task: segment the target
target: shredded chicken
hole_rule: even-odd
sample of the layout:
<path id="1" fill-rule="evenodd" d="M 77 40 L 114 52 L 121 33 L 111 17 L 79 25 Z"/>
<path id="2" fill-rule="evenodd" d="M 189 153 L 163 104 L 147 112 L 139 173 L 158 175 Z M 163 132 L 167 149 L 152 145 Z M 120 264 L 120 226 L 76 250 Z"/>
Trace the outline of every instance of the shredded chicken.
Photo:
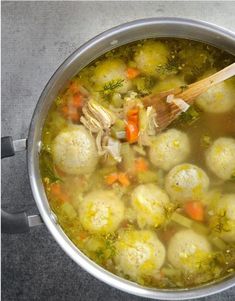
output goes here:
<path id="1" fill-rule="evenodd" d="M 82 111 L 84 116 L 83 115 L 80 119 L 81 123 L 90 131 L 93 133 L 97 133 L 101 131 L 107 130 L 113 125 L 116 120 L 116 116 L 114 113 L 107 109 L 102 106 L 92 99 L 90 99 L 83 107 Z"/>

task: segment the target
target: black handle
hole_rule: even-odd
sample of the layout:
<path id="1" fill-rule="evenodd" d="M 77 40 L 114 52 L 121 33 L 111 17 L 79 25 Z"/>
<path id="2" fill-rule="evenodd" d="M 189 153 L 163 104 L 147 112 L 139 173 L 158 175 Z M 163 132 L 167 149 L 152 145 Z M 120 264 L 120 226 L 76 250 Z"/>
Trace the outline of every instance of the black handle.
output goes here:
<path id="1" fill-rule="evenodd" d="M 25 212 L 13 213 L 8 213 L 1 209 L 1 232 L 3 233 L 7 233 L 11 234 L 16 233 L 22 233 L 29 232 L 30 229 L 28 221 L 28 218 Z M 12 137 L 8 136 L 6 137 L 2 137 L 1 140 L 1 158 L 5 158 L 7 157 L 14 156 L 15 154 L 14 146 Z"/>
<path id="2" fill-rule="evenodd" d="M 13 140 L 11 136 L 5 136 L 7 137 L 2 137 L 1 140 L 1 159 L 12 156 L 16 155 L 15 154 L 15 152 L 13 144 Z"/>

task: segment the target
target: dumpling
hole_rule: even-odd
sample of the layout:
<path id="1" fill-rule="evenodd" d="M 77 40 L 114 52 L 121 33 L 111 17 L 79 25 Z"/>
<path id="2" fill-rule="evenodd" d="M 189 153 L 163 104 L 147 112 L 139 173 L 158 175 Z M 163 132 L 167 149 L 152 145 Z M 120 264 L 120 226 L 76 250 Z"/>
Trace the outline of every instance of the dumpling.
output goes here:
<path id="1" fill-rule="evenodd" d="M 129 230 L 131 231 L 122 232 L 119 237 L 116 243 L 116 249 L 115 262 L 119 271 L 129 276 L 133 280 L 139 280 L 143 276 L 152 276 L 156 274 L 164 263 L 165 259 L 165 248 L 158 238 L 156 234 L 152 231 L 144 230 L 140 231 L 136 230 Z"/>
<path id="2" fill-rule="evenodd" d="M 163 43 L 158 41 L 146 41 L 137 51 L 134 59 L 139 70 L 146 75 L 157 76 L 157 67 L 161 66 L 167 63 L 169 54 L 169 50 L 167 46 Z"/>
<path id="3" fill-rule="evenodd" d="M 182 77 L 178 76 L 170 76 L 165 79 L 157 82 L 157 83 L 154 87 L 152 92 L 154 93 L 171 90 L 171 89 L 180 87 L 185 85 L 185 82 Z"/>
<path id="4" fill-rule="evenodd" d="M 167 192 L 171 198 L 179 202 L 183 202 L 189 200 L 194 200 L 201 199 L 205 193 L 208 189 L 209 185 L 209 179 L 205 172 L 200 168 L 194 165 L 190 164 L 181 164 L 176 166 L 172 169 L 170 171 L 166 177 L 165 186 Z"/>
<path id="5" fill-rule="evenodd" d="M 112 233 L 116 230 L 123 219 L 124 215 L 124 204 L 113 191 L 99 190 L 98 191 L 94 191 L 87 194 L 81 202 L 79 209 L 79 215 L 80 221 L 83 227 L 90 232 L 93 233 L 105 234 Z"/>
<path id="6" fill-rule="evenodd" d="M 235 176 L 235 139 L 231 138 L 222 137 L 215 140 L 213 144 L 211 145 L 206 154 L 206 161 L 207 165 L 212 172 L 218 177 L 224 180 L 228 180 L 232 177 L 233 173 Z"/>
<path id="7" fill-rule="evenodd" d="M 68 174 L 78 175 L 83 174 L 87 174 L 93 172 L 97 164 L 98 160 L 98 156 L 94 138 L 85 128 L 84 126 L 76 125 L 72 125 L 67 128 L 59 133 L 54 140 L 52 144 L 52 156 L 55 163 L 60 169 Z"/>
<path id="8" fill-rule="evenodd" d="M 199 271 L 210 263 L 211 257 L 211 248 L 210 244 L 207 239 L 203 236 L 198 234 L 192 230 L 186 229 L 188 230 L 182 230 L 178 232 L 170 239 L 168 247 L 167 256 L 169 261 L 174 267 L 183 271 L 193 273 Z"/>
<path id="9" fill-rule="evenodd" d="M 200 109 L 201 109 L 206 112 L 211 113 L 224 113 L 230 111 L 235 105 L 235 88 L 232 84 L 231 81 L 227 81 L 220 83 L 212 87 L 202 94 L 196 99 L 196 103 Z"/>
<path id="10" fill-rule="evenodd" d="M 170 129 L 156 136 L 152 141 L 149 152 L 150 161 L 157 167 L 167 170 L 184 161 L 188 156 L 190 152 L 190 143 L 187 135 L 184 133 L 176 129 Z"/>
<path id="11" fill-rule="evenodd" d="M 120 59 L 115 58 L 111 58 L 102 61 L 96 66 L 94 71 L 94 75 L 92 79 L 95 84 L 96 89 L 99 90 L 103 89 L 105 84 L 107 84 L 113 81 L 120 81 L 120 86 L 116 88 L 115 87 L 115 92 L 124 93 L 126 93 L 131 87 L 131 81 L 127 79 L 126 73 L 127 67 L 124 62 Z"/>
<path id="12" fill-rule="evenodd" d="M 139 227 L 142 228 L 149 226 L 158 227 L 166 221 L 167 217 L 167 213 L 172 209 L 172 205 L 167 194 L 160 188 L 156 184 L 148 183 L 150 184 L 145 184 L 137 186 L 133 191 L 131 195 L 131 202 L 132 206 L 136 212 L 137 220 Z"/>
<path id="13" fill-rule="evenodd" d="M 209 212 L 210 216 L 210 226 L 212 230 L 215 235 L 220 237 L 224 240 L 228 242 L 234 242 L 235 240 L 235 194 L 226 194 L 219 199 Z"/>

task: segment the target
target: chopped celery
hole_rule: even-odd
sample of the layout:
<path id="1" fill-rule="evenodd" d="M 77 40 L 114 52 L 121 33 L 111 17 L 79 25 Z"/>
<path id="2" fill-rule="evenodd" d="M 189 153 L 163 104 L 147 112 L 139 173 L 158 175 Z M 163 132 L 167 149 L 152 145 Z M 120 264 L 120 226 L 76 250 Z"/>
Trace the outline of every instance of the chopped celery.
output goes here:
<path id="1" fill-rule="evenodd" d="M 158 180 L 158 176 L 156 172 L 150 170 L 146 170 L 148 171 L 140 172 L 137 174 L 138 182 L 143 184 L 146 183 L 153 182 L 157 182 Z"/>
<path id="2" fill-rule="evenodd" d="M 171 217 L 171 220 L 177 223 L 182 226 L 186 227 L 187 228 L 191 228 L 193 223 L 193 221 L 192 220 L 188 218 L 183 215 L 176 212 L 174 212 Z"/>
<path id="3" fill-rule="evenodd" d="M 126 125 L 124 121 L 120 119 L 117 119 L 114 125 L 113 125 L 111 129 L 111 133 L 114 138 L 120 139 L 124 139 L 126 138 L 126 134 L 125 129 Z"/>
<path id="4" fill-rule="evenodd" d="M 197 222 L 193 222 L 192 225 L 192 229 L 199 234 L 206 235 L 210 232 L 209 231 L 208 227 L 206 227 L 206 226 L 202 224 Z"/>
<path id="5" fill-rule="evenodd" d="M 76 217 L 77 215 L 76 211 L 75 210 L 71 204 L 67 202 L 66 202 L 62 204 L 61 209 L 62 214 L 66 215 L 67 217 L 72 219 Z"/>
<path id="6" fill-rule="evenodd" d="M 139 131 L 143 131 L 143 132 L 145 131 L 147 127 L 147 123 L 148 119 L 147 116 L 147 112 L 145 108 L 141 108 L 139 111 Z"/>
<path id="7" fill-rule="evenodd" d="M 114 107 L 118 108 L 122 107 L 123 103 L 123 98 L 122 100 L 121 94 L 117 93 L 114 93 L 112 97 L 112 99 L 111 103 Z"/>
<path id="8" fill-rule="evenodd" d="M 146 156 L 146 152 L 143 147 L 144 146 L 134 145 L 133 148 L 134 151 L 139 154 L 143 156 Z"/>
<path id="9" fill-rule="evenodd" d="M 121 155 L 123 160 L 123 164 L 126 171 L 128 171 L 133 170 L 135 161 L 135 157 L 134 152 L 132 148 L 129 144 L 130 143 L 122 143 L 121 148 Z"/>
<path id="10" fill-rule="evenodd" d="M 209 239 L 213 245 L 217 248 L 221 250 L 225 250 L 227 247 L 226 243 L 221 239 L 218 237 L 214 236 L 210 236 Z"/>
<path id="11" fill-rule="evenodd" d="M 113 173 L 117 171 L 116 165 L 108 165 L 110 166 L 106 166 L 102 168 L 99 170 L 99 174 L 102 176 L 109 175 L 107 174 Z"/>

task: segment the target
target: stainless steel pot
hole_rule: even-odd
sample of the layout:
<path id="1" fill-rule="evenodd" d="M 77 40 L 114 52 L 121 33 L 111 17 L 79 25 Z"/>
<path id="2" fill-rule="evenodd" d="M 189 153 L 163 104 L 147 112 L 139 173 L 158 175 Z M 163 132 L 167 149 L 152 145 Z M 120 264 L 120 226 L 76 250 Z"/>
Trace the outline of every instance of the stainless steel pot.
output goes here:
<path id="1" fill-rule="evenodd" d="M 31 122 L 27 144 L 28 172 L 31 186 L 34 197 L 42 219 L 55 239 L 64 251 L 79 265 L 95 277 L 114 287 L 131 294 L 155 299 L 174 300 L 192 299 L 218 293 L 235 285 L 235 276 L 228 278 L 195 288 L 189 289 L 156 289 L 144 287 L 137 284 L 121 278 L 107 271 L 93 262 L 87 257 L 70 241 L 57 222 L 56 217 L 50 209 L 40 176 L 39 167 L 39 153 L 41 145 L 41 132 L 48 110 L 56 96 L 62 87 L 66 85 L 70 78 L 89 63 L 106 52 L 121 45 L 141 39 L 156 37 L 171 37 L 184 38 L 208 43 L 235 55 L 235 34 L 229 31 L 214 25 L 199 21 L 177 18 L 153 18 L 139 20 L 121 25 L 106 31 L 86 43 L 72 54 L 59 68 L 54 74 L 43 91 L 38 102 Z M 6 232 L 20 232 L 27 231 L 29 227 L 41 223 L 39 216 L 27 217 L 25 213 L 21 213 L 16 215 L 8 214 L 3 212 L 2 221 L 2 229 Z M 14 141 L 5 137 L 2 144 L 3 156 L 13 155 L 15 151 L 24 149 L 27 140 Z"/>

